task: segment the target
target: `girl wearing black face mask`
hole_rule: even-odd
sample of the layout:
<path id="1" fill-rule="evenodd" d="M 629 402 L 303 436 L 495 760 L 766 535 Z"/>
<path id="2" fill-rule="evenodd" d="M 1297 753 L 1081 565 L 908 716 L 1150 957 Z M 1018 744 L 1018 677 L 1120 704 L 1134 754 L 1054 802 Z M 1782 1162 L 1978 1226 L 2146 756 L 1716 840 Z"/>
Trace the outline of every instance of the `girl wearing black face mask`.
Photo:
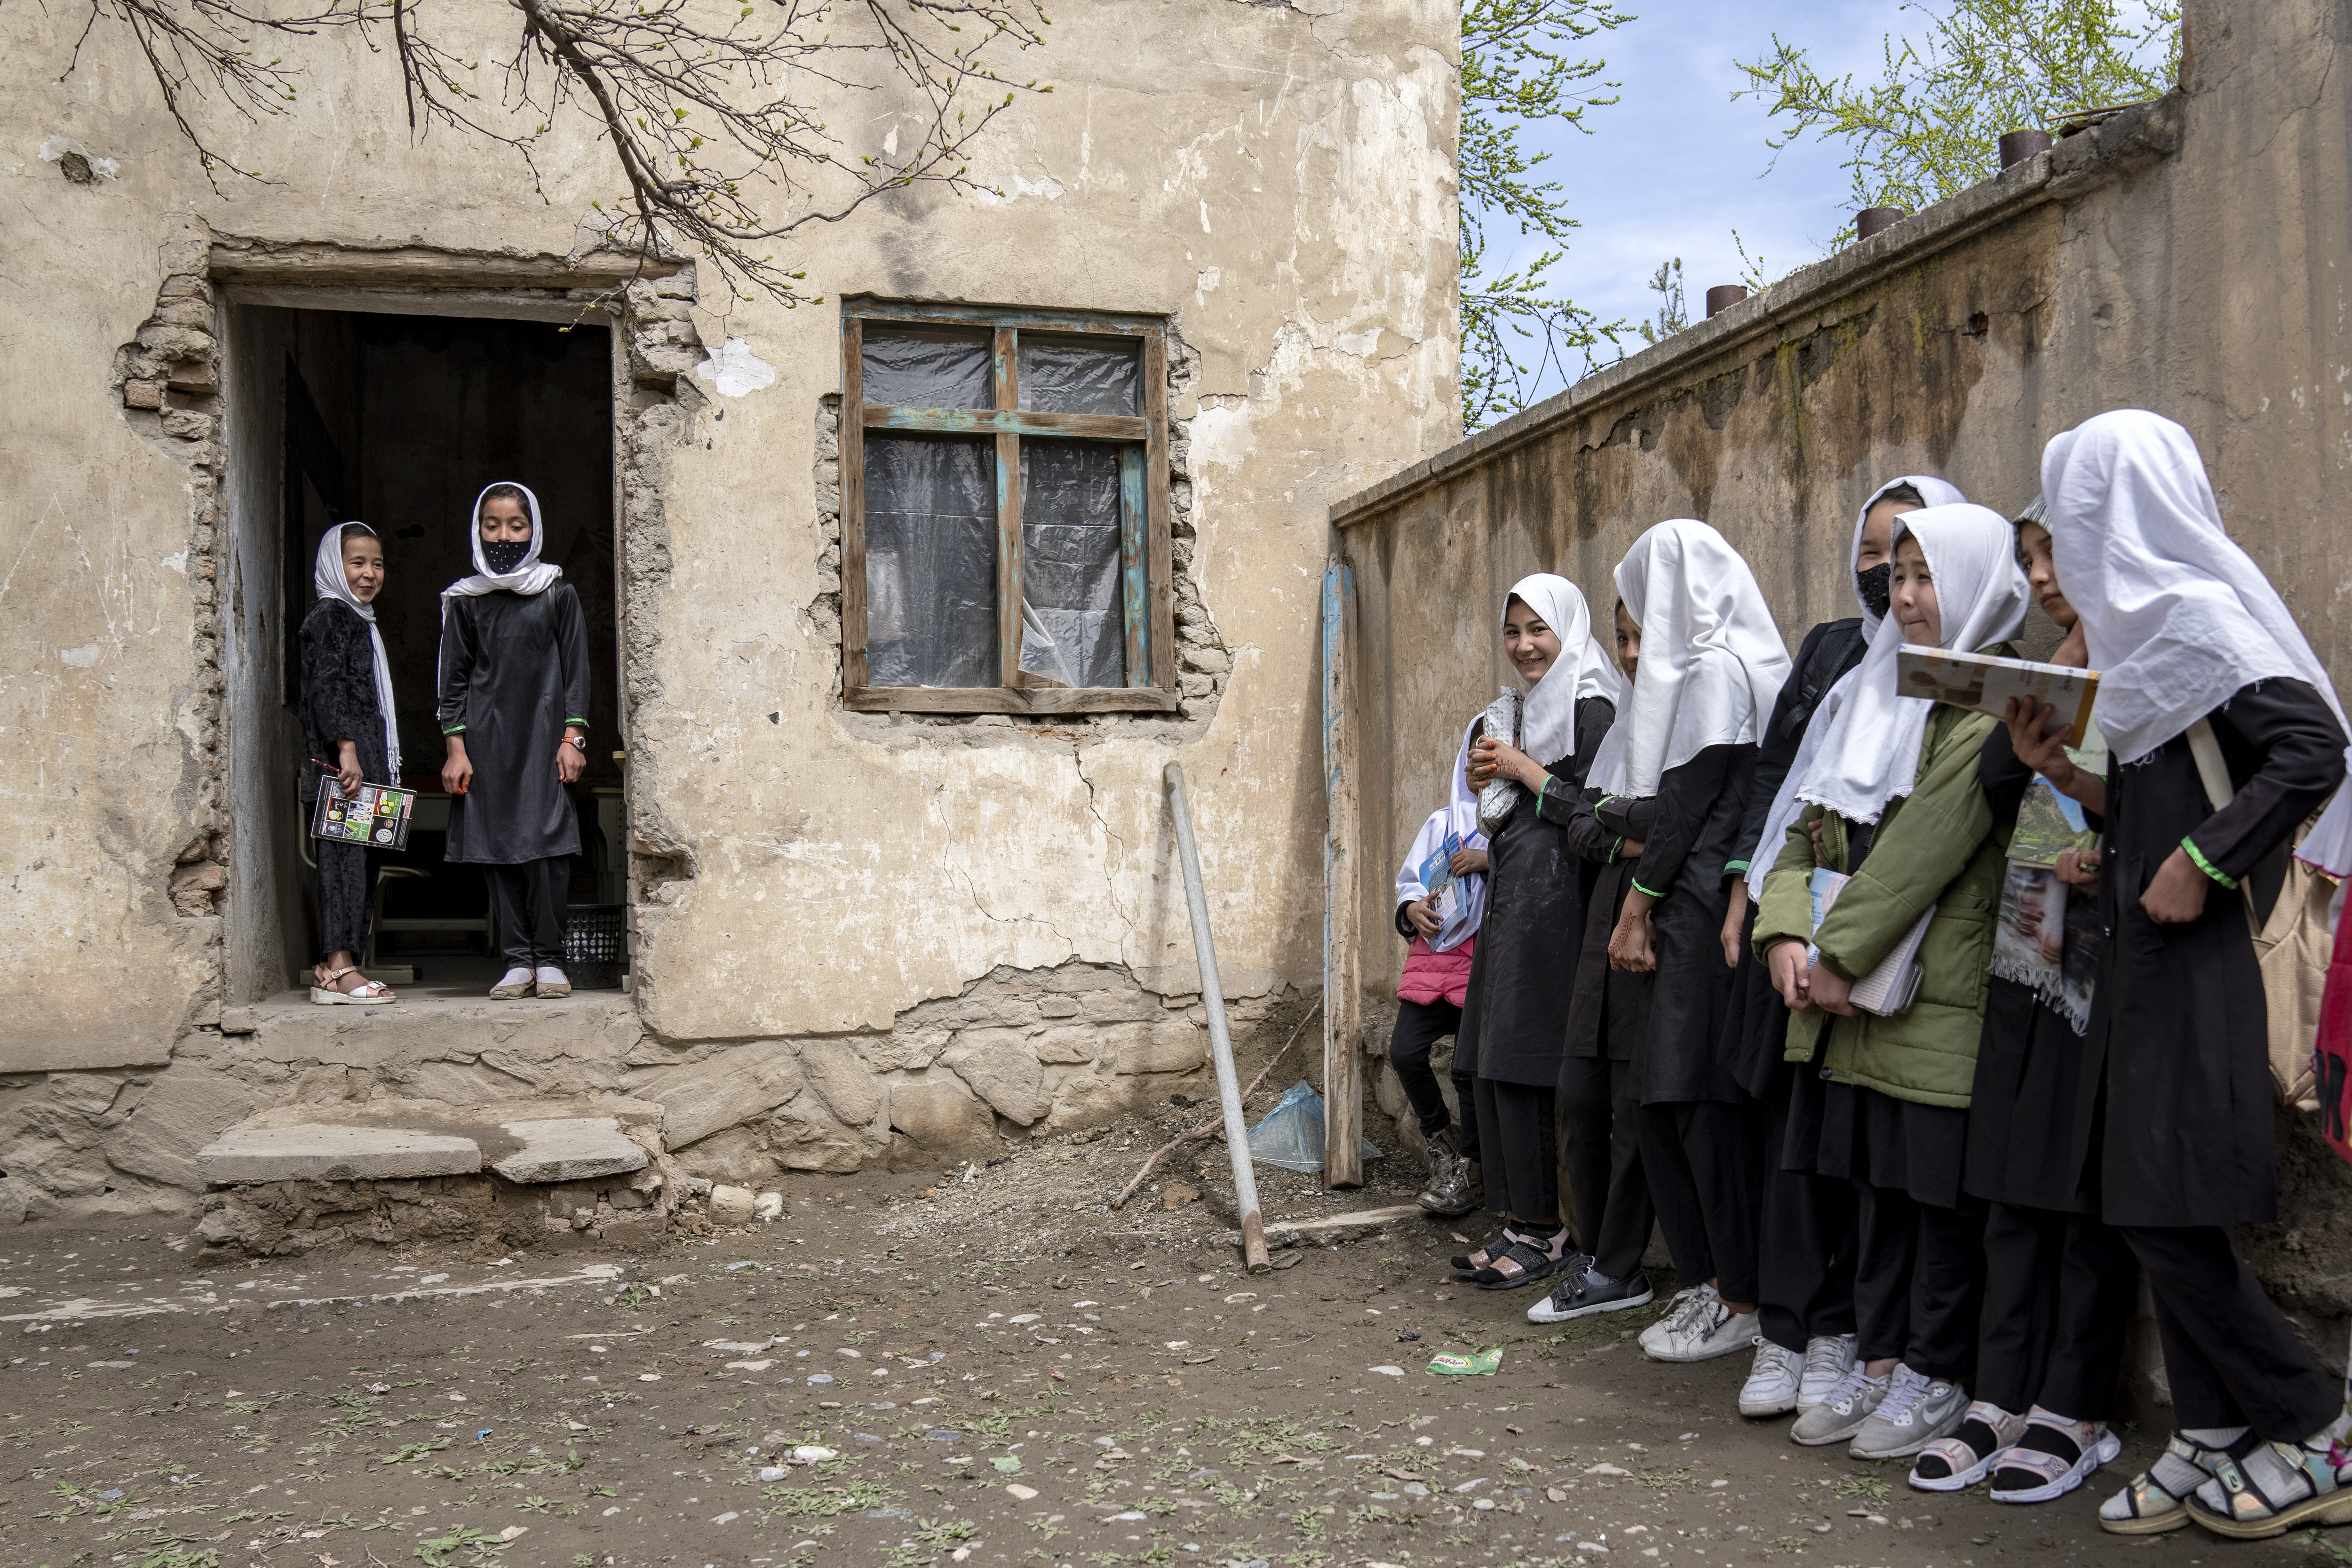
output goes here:
<path id="1" fill-rule="evenodd" d="M 1725 962 L 1735 970 L 1723 1051 L 1766 1154 L 1755 1184 L 1762 1195 L 1757 1220 L 1760 1335 L 1751 1373 L 1738 1400 L 1743 1415 L 1764 1418 L 1821 1405 L 1853 1362 L 1856 1340 L 1852 1289 L 1856 1230 L 1853 1199 L 1844 1184 L 1781 1167 L 1781 1140 L 1796 1068 L 1782 1058 L 1789 1013 L 1752 950 L 1755 897 L 1800 810 L 1790 775 L 1830 695 L 1860 661 L 1889 607 L 1895 521 L 1905 512 L 1964 500 L 1958 489 L 1933 476 L 1906 475 L 1885 481 L 1868 495 L 1855 515 L 1850 581 L 1861 616 L 1817 625 L 1809 631 L 1761 736 L 1740 834 L 1748 856 L 1726 866 L 1732 880 L 1721 937 Z"/>
<path id="2" fill-rule="evenodd" d="M 520 483 L 501 482 L 488 487 L 478 500 L 469 531 L 477 572 L 444 589 L 438 715 L 448 749 L 441 778 L 452 799 L 446 852 L 447 861 L 482 865 L 489 884 L 508 971 L 489 994 L 495 999 L 566 996 L 571 987 L 562 968 L 561 925 L 572 856 L 578 852 L 578 824 L 566 788 L 584 772 L 589 684 L 583 619 L 577 595 L 557 567 L 539 562 L 544 534 L 535 496 Z"/>

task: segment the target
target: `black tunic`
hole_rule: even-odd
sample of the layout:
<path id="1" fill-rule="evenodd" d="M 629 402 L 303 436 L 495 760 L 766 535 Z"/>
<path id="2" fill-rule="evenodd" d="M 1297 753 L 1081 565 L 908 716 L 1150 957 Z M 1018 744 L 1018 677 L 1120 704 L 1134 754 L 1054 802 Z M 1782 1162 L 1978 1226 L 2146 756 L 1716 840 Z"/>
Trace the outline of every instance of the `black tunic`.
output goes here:
<path id="1" fill-rule="evenodd" d="M 2105 946 L 2081 1057 L 2086 1088 L 2076 1090 L 2069 1151 L 2070 1176 L 2096 1157 L 2103 1218 L 2114 1226 L 2179 1227 L 2266 1223 L 2275 1219 L 2273 1094 L 2268 1063 L 2266 1004 L 2241 893 L 2214 883 L 2198 920 L 2175 926 L 2153 922 L 2138 901 L 2164 860 L 2189 837 L 2210 866 L 2235 879 L 2252 877 L 2258 905 L 2266 908 L 2283 878 L 2289 837 L 2342 781 L 2346 736 L 2323 698 L 2306 683 L 2281 678 L 2244 688 L 2209 717 L 2237 792 L 2228 806 L 2212 811 L 2184 735 L 2110 773 L 2100 894 Z"/>
<path id="2" fill-rule="evenodd" d="M 2053 1211 L 2096 1213 L 2095 1171 L 2070 1159 L 2070 1135 L 2076 1120 L 2078 1096 L 2096 1089 L 2082 1074 L 2084 1041 L 2065 1018 L 2043 1003 L 2032 986 L 1994 975 L 1990 977 L 1984 1026 L 1977 1056 L 1966 1142 L 1963 1188 L 1973 1196 L 2013 1205 Z M 2006 726 L 1990 732 L 1979 759 L 1979 774 L 1997 817 L 2013 817 L 2035 774 L 2017 758 Z M 2103 826 L 2101 816 L 2089 815 L 2094 829 Z"/>
<path id="3" fill-rule="evenodd" d="M 1727 743 L 1709 746 L 1661 777 L 1654 822 L 1628 882 L 1657 898 L 1652 918 L 1654 968 L 1645 1041 L 1639 1056 L 1642 1103 L 1737 1102 L 1738 1089 L 1721 1045 L 1734 972 L 1723 963 L 1720 935 L 1727 907 L 1727 868 L 1753 844 L 1740 839 L 1758 746 Z"/>
<path id="4" fill-rule="evenodd" d="M 1734 857 L 1726 868 L 1746 873 L 1745 858 L 1753 853 L 1767 827 L 1772 805 L 1795 760 L 1819 703 L 1839 679 L 1858 665 L 1868 648 L 1859 616 L 1815 626 L 1806 636 L 1767 726 L 1749 777 L 1748 801 Z M 1755 1099 L 1768 1100 L 1781 1071 L 1789 1012 L 1771 984 L 1769 967 L 1754 957 L 1752 938 L 1756 910 L 1751 901 L 1726 1009 L 1723 1058 L 1735 1081 Z"/>
<path id="5" fill-rule="evenodd" d="M 371 628 L 356 611 L 339 600 L 320 599 L 308 613 L 299 630 L 300 717 L 307 755 L 301 764 L 300 799 L 314 801 L 320 784 L 339 764 L 341 742 L 353 742 L 364 783 L 391 784 L 384 724 L 375 687 Z M 325 769 L 312 765 L 311 759 L 329 764 Z"/>
<path id="6" fill-rule="evenodd" d="M 1572 847 L 1598 868 L 1591 887 L 1568 1016 L 1564 1058 L 1633 1061 L 1647 1033 L 1653 974 L 1615 971 L 1608 963 L 1607 946 L 1622 907 L 1635 862 L 1621 853 L 1627 843 L 1644 844 L 1654 824 L 1657 801 L 1654 797 L 1601 799 L 1597 791 L 1584 791 L 1568 828 Z"/>
<path id="7" fill-rule="evenodd" d="M 586 728 L 590 690 L 583 613 L 572 584 L 560 580 L 539 595 L 523 595 L 506 591 L 449 599 L 442 633 L 440 723 L 445 734 L 462 734 L 474 773 L 468 795 L 452 800 L 445 858 L 450 862 L 509 865 L 578 853 L 578 829 L 573 807 L 557 773 L 557 750 L 567 724 Z"/>
<path id="8" fill-rule="evenodd" d="M 1576 704 L 1573 754 L 1546 765 L 1561 784 L 1545 790 L 1540 803 L 1519 785 L 1519 805 L 1491 840 L 1487 905 L 1468 982 L 1467 998 L 1456 1042 L 1455 1070 L 1496 1081 L 1550 1088 L 1556 1085 L 1573 980 L 1575 950 L 1583 931 L 1590 868 L 1572 847 L 1566 830 L 1593 755 L 1614 719 L 1613 704 L 1602 698 L 1585 698 Z"/>

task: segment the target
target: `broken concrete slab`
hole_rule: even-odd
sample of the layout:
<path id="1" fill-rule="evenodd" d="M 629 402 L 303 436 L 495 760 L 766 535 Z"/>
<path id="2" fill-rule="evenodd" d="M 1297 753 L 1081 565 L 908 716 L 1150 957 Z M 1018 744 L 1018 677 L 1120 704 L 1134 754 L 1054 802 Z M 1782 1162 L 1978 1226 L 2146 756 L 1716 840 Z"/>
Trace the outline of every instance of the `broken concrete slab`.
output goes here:
<path id="1" fill-rule="evenodd" d="M 521 1150 L 493 1162 L 490 1169 L 512 1182 L 535 1184 L 574 1181 L 640 1170 L 649 1163 L 647 1150 L 621 1132 L 619 1121 L 612 1116 L 509 1121 L 502 1124 L 502 1130 L 524 1141 Z"/>
<path id="2" fill-rule="evenodd" d="M 300 1180 L 408 1179 L 478 1173 L 483 1164 L 480 1149 L 471 1139 L 389 1127 L 313 1125 L 232 1131 L 196 1152 L 196 1167 L 215 1185 Z"/>

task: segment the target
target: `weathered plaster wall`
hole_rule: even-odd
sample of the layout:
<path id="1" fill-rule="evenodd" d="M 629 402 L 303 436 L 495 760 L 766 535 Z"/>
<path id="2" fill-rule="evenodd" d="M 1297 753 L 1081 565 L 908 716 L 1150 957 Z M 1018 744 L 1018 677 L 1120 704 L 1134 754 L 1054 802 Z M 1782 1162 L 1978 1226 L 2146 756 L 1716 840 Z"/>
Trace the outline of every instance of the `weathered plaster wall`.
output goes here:
<path id="1" fill-rule="evenodd" d="M 2199 438 L 2231 530 L 2277 584 L 2341 686 L 2352 680 L 2352 535 L 2342 527 L 2341 499 L 2352 453 L 2351 115 L 2341 89 L 2351 13 L 2321 0 L 2250 6 L 2191 0 L 2185 88 L 1780 283 L 1772 289 L 1335 508 L 1360 588 L 1364 856 L 1373 867 L 1394 865 L 1443 790 L 1463 726 L 1507 677 L 1493 628 L 1511 580 L 1537 569 L 1570 576 L 1602 616 L 1614 597 L 1610 574 L 1636 533 L 1664 517 L 1706 518 L 1747 555 L 1792 647 L 1813 623 L 1853 613 L 1844 554 L 1859 501 L 1884 479 L 1906 470 L 1939 473 L 1995 509 L 2019 510 L 2036 494 L 2046 438 L 2102 410 L 2143 405 L 2179 420 Z M 2269 1277 L 2294 1304 L 2336 1315 L 2352 1310 L 2343 1281 L 2352 1253 L 2327 1217 L 2352 1183 L 2299 1126 L 2288 1144 L 2282 1183 L 2302 1226 Z M 1392 986 L 1397 961 L 1383 879 L 1367 877 L 1367 985 Z"/>
<path id="2" fill-rule="evenodd" d="M 1174 718 L 888 722 L 839 712 L 822 399 L 839 389 L 836 310 L 726 298 L 709 269 L 629 287 L 616 458 L 637 943 L 634 1024 L 688 1080 L 748 1052 L 803 1057 L 819 1038 L 899 1039 L 924 1006 L 961 1006 L 989 976 L 1113 976 L 1090 1055 L 1062 1060 L 1043 1016 L 983 1045 L 1056 1096 L 1041 1115 L 1095 1115 L 1182 1079 L 1197 1055 L 1152 1056 L 1197 987 L 1159 774 L 1172 758 L 1192 776 L 1226 985 L 1255 1010 L 1317 979 L 1321 813 L 1312 647 L 1328 500 L 1454 437 L 1454 13 L 1427 0 L 1285 6 L 1164 2 L 1057 8 L 1045 47 L 1018 63 L 1056 91 L 1021 98 L 980 142 L 973 166 L 1003 196 L 910 190 L 824 231 L 793 258 L 816 291 L 1164 314 L 1176 342 L 1173 463 L 1192 534 L 1178 557 L 1202 631 L 1185 656 L 1194 700 Z M 280 183 L 207 184 L 124 38 L 101 25 L 62 82 L 71 38 L 16 10 L 0 16 L 0 153 L 12 358 L 42 367 L 0 416 L 6 566 L 0 569 L 0 854 L 13 895 L 0 913 L 0 1071 L 141 1068 L 102 1097 L 75 1078 L 5 1079 L 6 1170 L 72 1169 L 30 1204 L 49 1213 L 108 1185 L 110 1129 L 142 1097 L 204 1121 L 273 1099 L 415 1092 L 343 1070 L 318 1040 L 292 1052 L 327 1076 L 228 1071 L 217 1023 L 276 987 L 266 963 L 227 973 L 219 927 L 269 895 L 275 867 L 240 864 L 221 790 L 236 724 L 223 579 L 229 489 L 268 505 L 275 476 L 243 473 L 224 386 L 276 374 L 227 361 L 218 333 L 232 292 L 206 276 L 206 247 L 305 243 L 440 260 L 578 255 L 591 203 L 614 195 L 604 151 L 571 124 L 541 147 L 545 202 L 514 160 L 441 132 L 413 144 L 387 61 L 328 38 L 293 47 L 308 73 L 300 108 L 258 126 L 215 121 L 224 147 Z M 926 1058 L 858 1068 L 918 1119 L 930 1099 L 963 1119 L 1002 1073 L 945 1043 Z M 169 329 L 211 380 L 128 410 L 118 352 Z M 736 396 L 690 368 L 735 338 L 775 376 Z M 899 129 L 889 92 L 826 107 L 876 147 Z M 892 1121 L 845 1121 L 826 1095 L 828 1140 L 866 1126 L 861 1159 L 888 1148 Z M 50 153 L 71 144 L 101 161 L 95 183 L 70 183 Z M 496 288 L 437 296 L 455 312 L 496 310 Z M 483 8 L 478 55 L 495 58 L 506 14 Z M 429 671 L 403 671 L 404 700 L 429 705 Z M 441 513 L 370 520 L 452 527 Z"/>

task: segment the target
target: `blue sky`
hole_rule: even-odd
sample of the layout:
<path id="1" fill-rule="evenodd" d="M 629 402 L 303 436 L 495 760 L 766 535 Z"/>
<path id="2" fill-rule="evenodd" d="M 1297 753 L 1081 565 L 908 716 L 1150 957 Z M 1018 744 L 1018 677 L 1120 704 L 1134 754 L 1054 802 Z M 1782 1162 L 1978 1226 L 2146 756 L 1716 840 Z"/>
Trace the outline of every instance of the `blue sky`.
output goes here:
<path id="1" fill-rule="evenodd" d="M 1550 279 L 1569 298 L 1605 319 L 1648 317 L 1657 304 L 1645 281 L 1661 260 L 1680 256 L 1692 318 L 1702 316 L 1707 286 L 1738 281 L 1742 270 L 1732 232 L 1774 277 L 1819 258 L 1851 215 L 1841 149 L 1809 140 L 1774 154 L 1765 142 L 1772 128 L 1762 101 L 1732 96 L 1746 81 L 1734 61 L 1769 56 L 1773 33 L 1811 50 L 1817 68 L 1877 75 L 1882 37 L 1920 18 L 1901 14 L 1894 0 L 1622 0 L 1637 19 L 1589 41 L 1621 86 L 1621 102 L 1588 111 L 1586 134 L 1532 125 L 1521 131 L 1522 144 L 1553 153 L 1544 171 L 1563 186 L 1568 209 L 1583 224 Z M 1491 232 L 1492 271 L 1507 272 L 1540 252 L 1512 232 Z"/>
<path id="2" fill-rule="evenodd" d="M 1742 265 L 1733 232 L 1770 279 L 1822 258 L 1853 214 L 1844 146 L 1810 138 L 1774 153 L 1767 100 L 1738 95 L 1748 82 L 1735 62 L 1769 58 L 1774 35 L 1809 51 L 1817 71 L 1873 81 L 1883 74 L 1885 40 L 1891 32 L 1924 38 L 1949 0 L 1905 6 L 1900 0 L 1618 0 L 1636 18 L 1587 41 L 1588 52 L 1604 59 L 1621 101 L 1586 113 L 1587 134 L 1546 125 L 1522 128 L 1522 145 L 1554 154 L 1541 173 L 1562 184 L 1566 207 L 1581 224 L 1549 279 L 1552 289 L 1606 320 L 1650 318 L 1659 303 L 1645 283 L 1662 260 L 1681 257 L 1689 315 L 1701 318 L 1707 287 L 1741 281 Z M 1543 246 L 1507 229 L 1489 229 L 1489 271 L 1501 276 L 1532 261 Z M 2145 15 L 2145 0 L 2124 0 L 2117 9 L 2127 24 Z M 1536 391 L 1538 399 L 1561 389 L 1556 374 Z"/>

